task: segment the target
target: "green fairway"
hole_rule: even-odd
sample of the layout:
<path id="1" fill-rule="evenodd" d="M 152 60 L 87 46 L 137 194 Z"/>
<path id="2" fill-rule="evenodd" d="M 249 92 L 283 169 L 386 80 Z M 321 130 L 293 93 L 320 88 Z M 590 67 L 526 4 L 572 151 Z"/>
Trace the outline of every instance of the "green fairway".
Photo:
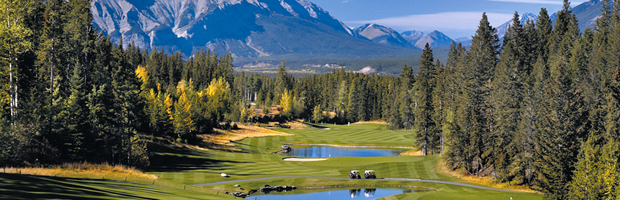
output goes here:
<path id="1" fill-rule="evenodd" d="M 110 181 L 87 179 L 39 176 L 11 174 L 0 173 L 0 199 L 213 199 L 232 198 L 229 196 L 219 195 L 200 192 L 196 192 L 157 186 L 153 186 L 145 184 L 125 183 Z"/>
<path id="2" fill-rule="evenodd" d="M 409 131 L 391 131 L 384 125 L 365 124 L 348 126 L 336 125 L 324 125 L 325 129 L 308 128 L 299 130 L 283 129 L 276 129 L 280 131 L 295 134 L 294 136 L 286 136 L 251 138 L 235 142 L 242 152 L 203 151 L 187 149 L 173 149 L 165 148 L 155 149 L 156 155 L 152 160 L 152 169 L 150 173 L 160 176 L 165 181 L 183 184 L 196 184 L 279 176 L 348 177 L 348 172 L 353 169 L 363 170 L 372 169 L 376 171 L 378 177 L 402 178 L 464 182 L 459 179 L 446 174 L 437 172 L 436 167 L 439 160 L 439 156 L 415 157 L 375 157 L 361 158 L 349 157 L 331 158 L 325 161 L 313 162 L 291 162 L 282 160 L 285 156 L 270 154 L 280 149 L 282 144 L 332 144 L 411 147 L 413 143 L 413 133 Z M 256 189 L 264 184 L 277 185 L 314 186 L 337 185 L 359 185 L 376 184 L 397 186 L 402 185 L 426 187 L 438 189 L 439 191 L 398 195 L 390 198 L 405 199 L 442 199 L 446 198 L 467 199 L 478 199 L 482 197 L 525 199 L 542 199 L 540 194 L 499 192 L 445 184 L 372 180 L 340 180 L 305 178 L 273 179 L 238 183 L 247 189 Z M 203 187 L 211 190 L 247 192 L 233 187 L 234 183 Z M 230 177 L 221 177 L 219 173 L 227 173 Z"/>
<path id="3" fill-rule="evenodd" d="M 294 136 L 284 136 L 249 138 L 234 142 L 241 152 L 209 151 L 152 144 L 149 148 L 156 154 L 151 160 L 150 173 L 160 177 L 156 182 L 132 181 L 127 182 L 119 181 L 9 174 L 0 174 L 0 199 L 37 199 L 41 198 L 68 199 L 210 199 L 235 198 L 229 195 L 223 195 L 224 191 L 235 192 L 247 192 L 251 189 L 259 189 L 263 184 L 276 185 L 293 185 L 299 187 L 318 187 L 329 186 L 341 188 L 379 187 L 396 188 L 416 188 L 427 192 L 407 193 L 388 197 L 384 199 L 511 199 L 542 199 L 540 194 L 501 191 L 474 187 L 479 186 L 437 171 L 440 156 L 356 157 L 337 157 L 315 162 L 298 162 L 284 161 L 285 156 L 271 153 L 280 149 L 282 144 L 339 144 L 344 145 L 412 147 L 413 141 L 412 131 L 389 131 L 385 125 L 364 124 L 360 125 L 326 125 L 320 128 L 294 129 L 276 129 L 279 131 L 294 134 Z M 401 178 L 398 180 L 355 180 L 347 179 L 349 171 L 355 169 L 360 170 L 375 169 L 378 178 Z M 302 189 L 293 193 L 302 193 L 319 190 Z M 219 173 L 226 173 L 231 177 L 222 177 Z M 434 181 L 436 182 L 421 182 L 417 179 Z M 244 190 L 234 187 L 238 183 Z M 441 184 L 436 181 L 446 181 Z"/>

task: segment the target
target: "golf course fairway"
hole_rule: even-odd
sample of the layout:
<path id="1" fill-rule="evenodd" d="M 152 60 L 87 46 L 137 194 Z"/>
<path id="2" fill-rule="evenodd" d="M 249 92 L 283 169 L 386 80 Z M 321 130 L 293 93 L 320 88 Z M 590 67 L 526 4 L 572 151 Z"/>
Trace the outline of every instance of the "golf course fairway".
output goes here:
<path id="1" fill-rule="evenodd" d="M 257 189 L 266 184 L 271 185 L 293 185 L 299 187 L 303 187 L 375 185 L 396 187 L 401 186 L 413 186 L 436 189 L 437 191 L 418 193 L 410 193 L 387 197 L 386 199 L 478 199 L 484 198 L 501 199 L 542 199 L 542 195 L 534 193 L 514 192 L 505 192 L 448 184 L 391 180 L 356 180 L 346 179 L 350 170 L 375 170 L 378 178 L 393 178 L 431 180 L 477 185 L 462 180 L 447 174 L 441 173 L 436 169 L 440 161 L 440 156 L 354 157 L 344 157 L 330 158 L 324 161 L 306 162 L 297 162 L 283 161 L 284 156 L 272 153 L 281 149 L 282 144 L 320 144 L 368 146 L 385 146 L 412 147 L 414 140 L 412 131 L 390 131 L 386 125 L 376 124 L 357 124 L 355 125 L 322 125 L 327 128 L 283 129 L 275 129 L 295 136 L 280 136 L 248 138 L 235 142 L 236 146 L 243 150 L 239 152 L 205 151 L 186 149 L 161 149 L 152 160 L 152 165 L 156 167 L 150 173 L 160 176 L 164 180 L 181 184 L 196 185 L 228 181 L 224 184 L 208 185 L 199 186 L 209 190 L 247 193 L 251 189 Z M 234 184 L 239 184 L 244 190 L 237 189 Z M 222 177 L 219 173 L 226 173 L 230 177 Z M 343 179 L 329 179 L 316 177 L 345 178 Z"/>
<path id="2" fill-rule="evenodd" d="M 40 198 L 73 199 L 87 198 L 92 199 L 235 199 L 230 195 L 224 195 L 225 192 L 247 192 L 253 189 L 258 189 L 264 185 L 291 185 L 300 188 L 294 193 L 321 192 L 326 188 L 353 189 L 366 187 L 385 188 L 412 188 L 426 191 L 399 194 L 382 198 L 390 199 L 542 199 L 542 195 L 537 193 L 501 190 L 463 180 L 438 170 L 441 158 L 437 155 L 427 156 L 355 157 L 336 157 L 308 162 L 286 161 L 282 159 L 289 157 L 271 153 L 280 150 L 283 144 L 321 144 L 351 146 L 412 147 L 414 139 L 412 131 L 394 131 L 381 124 L 329 125 L 316 124 L 325 128 L 284 129 L 279 127 L 276 131 L 292 134 L 292 136 L 275 136 L 248 138 L 233 142 L 239 151 L 212 150 L 186 147 L 181 145 L 150 145 L 149 149 L 154 155 L 151 159 L 151 166 L 147 173 L 160 177 L 155 181 L 151 182 L 42 176 L 0 173 L 0 199 L 36 199 Z M 348 179 L 348 175 L 351 170 L 375 170 L 378 179 L 373 180 L 359 179 Z M 220 173 L 226 173 L 229 177 L 222 177 Z"/>

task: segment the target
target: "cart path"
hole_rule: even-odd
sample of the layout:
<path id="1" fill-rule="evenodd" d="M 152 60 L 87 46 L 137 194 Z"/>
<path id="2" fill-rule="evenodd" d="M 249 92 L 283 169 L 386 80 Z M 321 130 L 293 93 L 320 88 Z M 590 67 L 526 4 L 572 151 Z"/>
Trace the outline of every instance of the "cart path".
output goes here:
<path id="1" fill-rule="evenodd" d="M 453 185 L 472 188 L 487 190 L 502 192 L 516 193 L 520 191 L 509 190 L 493 188 L 463 183 L 434 180 L 412 179 L 400 178 L 380 178 L 376 180 L 400 181 L 417 182 L 431 183 L 444 184 Z M 249 179 L 234 180 L 217 182 L 200 184 L 195 184 L 192 186 L 205 186 L 225 184 L 241 182 L 250 181 L 257 181 L 273 179 L 288 178 L 305 178 L 326 179 L 345 180 L 349 180 L 349 178 L 326 177 L 308 176 L 274 176 L 272 177 L 268 177 Z"/>

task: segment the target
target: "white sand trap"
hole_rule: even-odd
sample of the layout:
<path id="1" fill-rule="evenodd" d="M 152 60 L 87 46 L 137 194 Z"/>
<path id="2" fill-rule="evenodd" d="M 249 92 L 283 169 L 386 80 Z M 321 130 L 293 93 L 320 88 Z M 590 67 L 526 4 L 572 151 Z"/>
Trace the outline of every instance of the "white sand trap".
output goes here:
<path id="1" fill-rule="evenodd" d="M 286 158 L 282 160 L 287 161 L 291 161 L 304 162 L 319 161 L 323 161 L 328 159 L 326 158 Z"/>

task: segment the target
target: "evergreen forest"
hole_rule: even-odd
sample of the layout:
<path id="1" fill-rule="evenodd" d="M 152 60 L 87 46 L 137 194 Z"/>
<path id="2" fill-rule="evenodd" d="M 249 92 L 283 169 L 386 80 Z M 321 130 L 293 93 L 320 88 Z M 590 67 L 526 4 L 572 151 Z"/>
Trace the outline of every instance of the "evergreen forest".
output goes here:
<path id="1" fill-rule="evenodd" d="M 149 165 L 149 143 L 155 137 L 165 138 L 178 143 L 197 143 L 199 134 L 212 134 L 215 129 L 234 129 L 234 123 L 262 123 L 303 119 L 307 122 L 346 124 L 350 122 L 381 120 L 386 121 L 392 129 L 410 130 L 415 136 L 415 146 L 425 155 L 440 155 L 448 168 L 473 176 L 493 176 L 495 181 L 527 186 L 544 193 L 546 199 L 620 199 L 620 1 L 603 0 L 602 15 L 594 27 L 579 31 L 577 20 L 567 0 L 553 23 L 545 9 L 541 9 L 537 21 L 522 21 L 516 12 L 511 25 L 502 41 L 484 13 L 469 47 L 452 43 L 447 61 L 435 59 L 429 44 L 423 51 L 417 72 L 413 67 L 404 66 L 399 76 L 366 75 L 338 69 L 328 73 L 297 77 L 287 73 L 284 60 L 275 77 L 258 74 L 235 73 L 232 54 L 221 55 L 210 50 L 198 51 L 187 59 L 179 52 L 168 54 L 154 47 L 151 51 L 137 48 L 132 44 L 116 43 L 92 26 L 89 0 L 0 0 L 0 85 L 0 166 L 48 165 L 75 162 L 119 164 L 147 169 Z"/>

